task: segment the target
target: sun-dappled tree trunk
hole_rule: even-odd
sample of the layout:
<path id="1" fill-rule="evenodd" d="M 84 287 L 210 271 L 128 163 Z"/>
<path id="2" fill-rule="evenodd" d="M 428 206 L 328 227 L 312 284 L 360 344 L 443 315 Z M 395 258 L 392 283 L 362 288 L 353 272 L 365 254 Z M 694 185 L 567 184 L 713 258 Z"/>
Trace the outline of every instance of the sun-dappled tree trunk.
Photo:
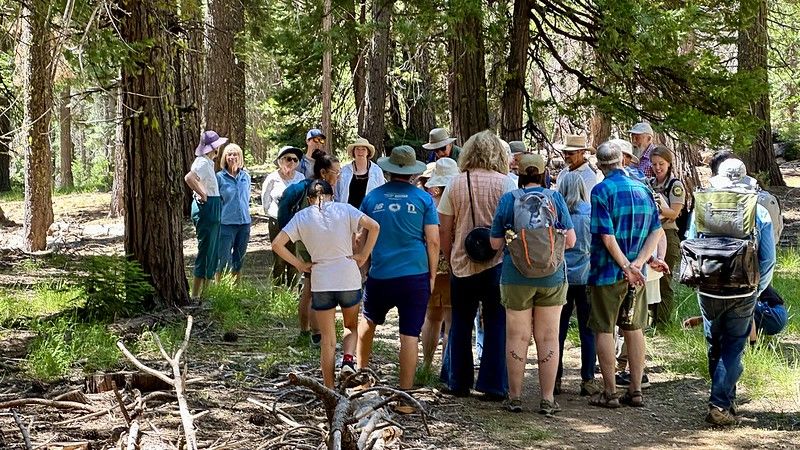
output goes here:
<path id="1" fill-rule="evenodd" d="M 366 94 L 366 101 L 365 124 L 363 128 L 362 136 L 370 141 L 375 147 L 377 155 L 384 155 L 384 150 L 386 97 L 390 25 L 393 13 L 394 0 L 376 0 L 373 4 L 373 30 L 368 71 L 368 82 Z"/>
<path id="2" fill-rule="evenodd" d="M 772 130 L 771 125 L 768 68 L 769 41 L 768 30 L 768 6 L 766 0 L 742 0 L 740 14 L 742 22 L 739 32 L 737 45 L 738 55 L 738 70 L 751 72 L 757 75 L 760 86 L 761 93 L 757 99 L 750 104 L 750 112 L 761 124 L 748 153 L 744 155 L 749 172 L 757 175 L 762 174 L 768 184 L 781 186 L 786 185 L 776 161 L 772 143 Z"/>
<path id="3" fill-rule="evenodd" d="M 10 164 L 10 148 L 9 143 L 11 139 L 12 129 L 10 117 L 9 102 L 5 95 L 0 95 L 0 192 L 11 191 Z"/>
<path id="4" fill-rule="evenodd" d="M 203 75 L 203 18 L 200 0 L 181 0 L 180 5 L 181 20 L 183 24 L 183 45 L 179 46 L 174 65 L 176 72 L 176 101 L 179 107 L 178 138 L 178 147 L 181 158 L 182 173 L 187 173 L 195 156 L 194 151 L 201 134 Z M 192 199 L 192 191 L 184 182 L 183 213 L 184 217 L 189 217 Z"/>
<path id="5" fill-rule="evenodd" d="M 23 91 L 24 101 L 24 122 L 23 126 L 25 154 L 24 173 L 25 184 L 23 237 L 25 251 L 39 251 L 45 249 L 47 232 L 53 221 L 52 196 L 52 180 L 51 151 L 49 133 L 53 94 L 52 89 L 54 73 L 53 64 L 52 43 L 49 38 L 50 32 L 49 0 L 30 0 L 22 5 L 22 42 L 24 47 Z"/>
<path id="6" fill-rule="evenodd" d="M 122 0 L 122 6 L 128 15 L 121 24 L 121 36 L 134 48 L 144 48 L 139 53 L 132 55 L 136 60 L 123 65 L 122 74 L 123 103 L 125 107 L 124 143 L 126 168 L 125 211 L 125 252 L 141 264 L 143 271 L 149 274 L 158 300 L 167 305 L 185 305 L 189 303 L 188 285 L 183 265 L 182 218 L 181 207 L 183 196 L 183 168 L 177 142 L 176 121 L 173 92 L 175 83 L 172 63 L 176 49 L 175 40 L 166 30 L 175 26 L 177 11 L 175 5 L 159 0 Z"/>
<path id="7" fill-rule="evenodd" d="M 482 28 L 482 2 L 478 0 L 451 0 L 449 5 L 450 16 L 456 18 L 453 27 L 450 31 L 449 50 L 452 60 L 449 88 L 450 106 L 452 126 L 451 133 L 462 144 L 472 135 L 489 127 L 485 63 L 485 53 Z"/>
<path id="8" fill-rule="evenodd" d="M 435 128 L 436 117 L 433 105 L 432 94 L 434 83 L 430 68 L 430 45 L 424 42 L 419 50 L 418 61 L 416 65 L 417 76 L 413 77 L 410 83 L 410 95 L 406 96 L 407 121 L 406 128 L 407 135 L 416 140 L 425 142 L 431 129 Z M 407 55 L 406 59 L 410 59 Z"/>
<path id="9" fill-rule="evenodd" d="M 116 100 L 114 136 L 113 161 L 113 179 L 109 217 L 120 217 L 124 215 L 125 209 L 125 177 L 126 173 L 125 160 L 123 105 L 122 92 L 121 87 L 116 90 Z"/>
<path id="10" fill-rule="evenodd" d="M 601 144 L 609 139 L 611 135 L 612 124 L 610 118 L 605 114 L 599 110 L 595 109 L 592 114 L 590 121 L 590 138 L 589 145 L 596 148 Z"/>
<path id="11" fill-rule="evenodd" d="M 70 91 L 70 86 L 68 83 L 62 90 L 60 96 L 59 120 L 60 130 L 60 188 L 67 189 L 74 187 L 74 183 L 72 171 L 73 145 L 71 134 L 71 122 Z"/>
<path id="12" fill-rule="evenodd" d="M 228 137 L 230 142 L 239 144 L 246 154 L 245 66 L 241 54 L 236 52 L 236 34 L 244 30 L 244 8 L 241 0 L 208 0 L 206 18 L 206 63 L 204 69 L 205 85 L 204 106 L 205 128 L 217 131 L 220 136 Z"/>
<path id="13" fill-rule="evenodd" d="M 530 38 L 530 20 L 528 15 L 530 8 L 526 0 L 515 0 L 514 5 L 510 47 L 507 68 L 508 72 L 504 87 L 501 106 L 502 120 L 501 124 L 500 137 L 507 141 L 522 140 L 524 132 L 523 116 L 527 61 L 527 55 Z"/>

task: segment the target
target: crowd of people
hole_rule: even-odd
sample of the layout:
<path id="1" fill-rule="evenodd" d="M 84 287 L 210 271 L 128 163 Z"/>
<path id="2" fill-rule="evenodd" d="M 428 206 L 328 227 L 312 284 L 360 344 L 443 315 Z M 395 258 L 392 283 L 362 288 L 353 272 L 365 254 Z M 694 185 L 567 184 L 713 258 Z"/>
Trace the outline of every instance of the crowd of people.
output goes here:
<path id="1" fill-rule="evenodd" d="M 642 390 L 650 385 L 645 370 L 645 328 L 676 322 L 673 277 L 679 266 L 683 238 L 702 238 L 685 208 L 689 196 L 674 167 L 674 152 L 654 142 L 655 131 L 645 122 L 630 128 L 630 141 L 615 138 L 592 149 L 583 135 L 567 135 L 554 148 L 563 156 L 564 168 L 551 180 L 552 162 L 520 141 L 504 142 L 489 130 L 474 134 L 460 148 L 445 128 L 432 129 L 425 145 L 427 165 L 417 159 L 416 150 L 403 144 L 375 161 L 375 146 L 361 137 L 346 146 L 347 165 L 324 150 L 326 137 L 320 129 L 308 130 L 305 150 L 289 146 L 279 149 L 275 169 L 262 185 L 262 203 L 274 255 L 272 282 L 289 285 L 302 284 L 298 306 L 301 334 L 320 347 L 320 363 L 325 386 L 333 387 L 336 376 L 335 310 L 340 307 L 344 325 L 340 373 L 344 376 L 369 365 L 375 328 L 384 325 L 389 310 L 397 309 L 399 328 L 399 389 L 412 389 L 422 340 L 423 367 L 430 370 L 438 344 L 442 344 L 441 380 L 450 394 L 461 397 L 477 392 L 487 401 L 500 401 L 511 413 L 524 410 L 523 385 L 531 336 L 535 345 L 540 397 L 537 411 L 548 416 L 562 410 L 556 398 L 562 391 L 563 349 L 572 313 L 576 312 L 581 346 L 580 395 L 589 397 L 589 405 L 610 408 L 645 405 Z M 785 326 L 787 314 L 779 295 L 770 287 L 780 220 L 780 209 L 766 204 L 757 210 L 758 287 L 726 296 L 697 289 L 703 316 L 685 320 L 685 326 L 705 325 L 712 385 L 707 421 L 715 425 L 736 424 L 735 390 L 746 340 L 755 338 L 757 329 L 773 335 Z M 197 157 L 185 179 L 195 194 L 192 212 L 199 242 L 191 296 L 198 297 L 207 281 L 227 270 L 238 278 L 250 234 L 250 176 L 243 167 L 241 149 L 213 131 L 204 132 L 196 152 Z M 713 160 L 712 188 L 757 188 L 742 163 L 727 151 Z M 213 159 L 222 146 L 222 169 L 215 174 Z M 688 235 L 683 237 L 683 223 L 689 223 Z M 598 361 L 602 379 L 594 378 Z"/>

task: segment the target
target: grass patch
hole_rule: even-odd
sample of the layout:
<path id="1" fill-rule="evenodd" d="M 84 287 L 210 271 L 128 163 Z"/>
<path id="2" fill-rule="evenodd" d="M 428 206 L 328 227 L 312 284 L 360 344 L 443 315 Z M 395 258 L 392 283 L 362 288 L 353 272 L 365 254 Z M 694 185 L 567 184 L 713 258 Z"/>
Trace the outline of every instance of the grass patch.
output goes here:
<path id="1" fill-rule="evenodd" d="M 17 325 L 33 318 L 50 315 L 74 307 L 80 303 L 81 292 L 79 289 L 64 287 L 61 283 L 52 285 L 40 285 L 31 293 L 19 291 L 0 290 L 0 325 L 5 326 Z"/>
<path id="2" fill-rule="evenodd" d="M 239 331 L 250 328 L 254 328 L 268 321 L 269 302 L 264 300 L 269 298 L 269 292 L 262 291 L 250 283 L 243 281 L 238 285 L 234 283 L 233 277 L 225 275 L 220 281 L 209 286 L 205 292 L 205 296 L 209 299 L 211 310 L 211 317 L 221 325 L 223 332 L 234 331 Z"/>
<path id="3" fill-rule="evenodd" d="M 414 383 L 417 386 L 423 386 L 436 387 L 441 384 L 438 371 L 435 366 L 425 367 L 421 362 L 418 366 L 415 374 Z"/>

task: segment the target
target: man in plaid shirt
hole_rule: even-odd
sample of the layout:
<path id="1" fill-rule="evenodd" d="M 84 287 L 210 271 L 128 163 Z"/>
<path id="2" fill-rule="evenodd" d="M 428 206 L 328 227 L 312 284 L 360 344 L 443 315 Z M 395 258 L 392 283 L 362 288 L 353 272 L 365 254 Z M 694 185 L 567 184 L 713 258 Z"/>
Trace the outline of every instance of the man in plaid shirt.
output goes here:
<path id="1" fill-rule="evenodd" d="M 650 124 L 645 122 L 641 122 L 636 124 L 629 132 L 636 155 L 639 159 L 637 166 L 640 171 L 648 178 L 654 177 L 650 158 L 650 154 L 655 147 L 653 130 Z"/>
<path id="2" fill-rule="evenodd" d="M 616 144 L 604 143 L 597 150 L 598 167 L 605 175 L 604 180 L 593 188 L 591 195 L 592 212 L 590 226 L 592 235 L 589 283 L 591 287 L 591 310 L 588 325 L 595 332 L 598 354 L 605 388 L 604 392 L 591 398 L 590 405 L 617 408 L 621 402 L 635 406 L 642 406 L 641 382 L 644 365 L 645 345 L 642 329 L 646 326 L 648 313 L 643 287 L 645 280 L 645 265 L 660 271 L 669 271 L 665 262 L 651 258 L 663 233 L 652 195 L 642 183 L 632 180 L 623 170 L 621 148 Z M 616 393 L 614 328 L 616 324 L 622 329 L 628 347 L 631 381 L 628 392 L 620 399 Z M 626 296 L 633 297 L 631 306 L 622 307 Z"/>

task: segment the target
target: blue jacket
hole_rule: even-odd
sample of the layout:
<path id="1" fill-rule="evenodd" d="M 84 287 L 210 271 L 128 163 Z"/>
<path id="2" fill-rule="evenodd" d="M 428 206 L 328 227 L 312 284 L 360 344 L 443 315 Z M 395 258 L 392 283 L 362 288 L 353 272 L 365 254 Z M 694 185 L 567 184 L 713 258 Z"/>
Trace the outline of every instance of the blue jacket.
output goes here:
<path id="1" fill-rule="evenodd" d="M 216 173 L 217 180 L 222 201 L 221 220 L 221 225 L 242 225 L 251 223 L 251 218 L 249 210 L 251 185 L 251 178 L 248 172 L 244 169 L 240 169 L 236 177 L 231 176 L 227 171 L 223 169 Z"/>

